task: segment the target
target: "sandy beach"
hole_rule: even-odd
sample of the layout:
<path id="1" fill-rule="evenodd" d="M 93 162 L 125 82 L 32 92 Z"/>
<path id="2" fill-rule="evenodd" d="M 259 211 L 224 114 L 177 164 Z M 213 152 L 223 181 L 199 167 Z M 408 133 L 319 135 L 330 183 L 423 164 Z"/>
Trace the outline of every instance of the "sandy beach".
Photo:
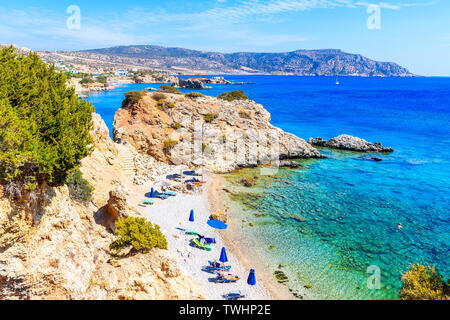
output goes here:
<path id="1" fill-rule="evenodd" d="M 245 299 L 258 300 L 275 299 L 263 285 L 256 272 L 257 283 L 254 287 L 247 284 L 247 279 L 250 269 L 239 261 L 232 250 L 227 246 L 222 237 L 217 230 L 210 227 L 206 224 L 210 215 L 210 211 L 207 194 L 203 193 L 190 195 L 184 194 L 179 194 L 166 200 L 156 200 L 154 205 L 145 209 L 145 215 L 151 222 L 160 226 L 168 241 L 169 249 L 176 253 L 181 267 L 185 272 L 193 277 L 204 292 L 207 299 L 216 300 L 222 300 L 224 295 L 232 291 L 240 290 L 245 295 Z M 241 278 L 235 283 L 216 283 L 213 281 L 216 275 L 205 270 L 209 260 L 219 259 L 222 246 L 226 246 L 229 263 L 232 267 L 231 272 Z M 214 237 L 217 242 L 212 250 L 208 251 L 200 249 L 191 245 L 191 241 L 195 236 L 185 234 L 185 229 L 194 229 L 208 237 Z M 190 209 L 194 209 L 195 222 L 188 222 Z"/>

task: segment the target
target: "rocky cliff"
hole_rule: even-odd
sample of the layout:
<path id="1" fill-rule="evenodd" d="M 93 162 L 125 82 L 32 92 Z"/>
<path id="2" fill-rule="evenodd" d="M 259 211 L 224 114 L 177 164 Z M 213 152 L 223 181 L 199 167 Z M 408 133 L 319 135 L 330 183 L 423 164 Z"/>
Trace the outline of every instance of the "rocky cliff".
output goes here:
<path id="1" fill-rule="evenodd" d="M 185 164 L 189 166 L 202 165 L 217 172 L 225 172 L 240 167 L 257 166 L 255 165 L 274 163 L 281 159 L 294 158 L 317 158 L 322 157 L 318 151 L 304 140 L 271 125 L 269 112 L 259 104 L 248 99 L 229 101 L 205 96 L 162 93 L 146 93 L 138 102 L 126 102 L 116 113 L 114 120 L 114 139 L 121 139 L 133 145 L 138 152 L 150 155 L 158 160 L 175 164 Z"/>
<path id="2" fill-rule="evenodd" d="M 110 259 L 109 246 L 115 237 L 110 230 L 117 216 L 126 216 L 140 214 L 126 201 L 124 184 L 133 190 L 132 176 L 123 174 L 125 165 L 120 157 L 121 148 L 126 147 L 114 144 L 109 137 L 108 130 L 100 116 L 94 114 L 94 127 L 92 131 L 95 149 L 91 155 L 84 159 L 81 170 L 84 176 L 94 188 L 92 199 L 89 203 L 81 203 L 72 199 L 66 186 L 45 189 L 42 194 L 43 202 L 40 206 L 31 206 L 29 202 L 13 201 L 4 197 L 3 187 L 0 185 L 0 299 L 200 299 L 204 297 L 193 279 L 183 273 L 180 269 L 175 255 L 169 250 L 153 250 L 147 254 L 142 254 L 118 260 Z"/>

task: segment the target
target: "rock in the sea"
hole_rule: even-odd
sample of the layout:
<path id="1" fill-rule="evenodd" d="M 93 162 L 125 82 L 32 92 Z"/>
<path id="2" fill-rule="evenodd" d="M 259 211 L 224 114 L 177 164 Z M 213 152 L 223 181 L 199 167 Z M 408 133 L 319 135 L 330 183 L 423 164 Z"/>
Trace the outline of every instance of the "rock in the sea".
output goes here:
<path id="1" fill-rule="evenodd" d="M 117 111 L 114 118 L 114 129 L 113 134 L 116 141 L 121 139 L 134 147 L 139 154 L 150 156 L 161 162 L 191 166 L 199 163 L 194 161 L 200 160 L 203 166 L 215 172 L 228 172 L 238 168 L 266 165 L 275 161 L 299 158 L 323 158 L 319 151 L 302 139 L 275 127 L 270 124 L 270 113 L 261 105 L 249 100 L 240 100 L 228 101 L 206 96 L 193 99 L 180 94 L 164 93 L 164 105 L 173 106 L 169 108 L 161 108 L 161 99 L 156 101 L 152 93 L 147 93 L 138 102 L 122 106 Z M 174 124 L 180 124 L 180 129 L 174 129 Z M 249 117 L 241 117 L 243 113 Z"/>
<path id="2" fill-rule="evenodd" d="M 345 150 L 363 152 L 393 152 L 394 150 L 389 147 L 384 147 L 380 142 L 371 143 L 363 139 L 356 137 L 348 135 L 343 134 L 329 140 L 325 140 L 320 137 L 315 138 L 310 138 L 308 142 L 314 146 L 325 147 L 329 148 Z"/>
<path id="3" fill-rule="evenodd" d="M 295 161 L 291 160 L 292 161 L 285 160 L 284 161 L 280 161 L 279 166 L 283 168 L 283 167 L 290 168 L 299 168 L 304 167 L 301 164 Z"/>

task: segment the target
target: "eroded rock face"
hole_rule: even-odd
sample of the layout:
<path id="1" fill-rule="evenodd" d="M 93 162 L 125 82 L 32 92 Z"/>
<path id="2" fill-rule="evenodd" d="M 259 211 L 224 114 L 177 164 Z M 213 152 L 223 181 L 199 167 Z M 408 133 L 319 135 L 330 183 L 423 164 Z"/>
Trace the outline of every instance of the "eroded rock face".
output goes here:
<path id="1" fill-rule="evenodd" d="M 185 164 L 189 166 L 201 165 L 217 172 L 227 172 L 239 167 L 248 167 L 265 164 L 284 159 L 297 158 L 318 158 L 323 157 L 318 151 L 304 140 L 271 125 L 269 112 L 260 105 L 250 100 L 237 100 L 230 102 L 208 96 L 193 98 L 178 94 L 165 94 L 164 104 L 171 107 L 160 107 L 150 92 L 137 103 L 120 108 L 116 113 L 114 120 L 114 140 L 121 139 L 132 144 L 138 152 L 150 155 L 160 161 L 176 164 Z"/>
<path id="2" fill-rule="evenodd" d="M 169 250 L 153 250 L 148 254 L 135 256 L 114 261 L 109 252 L 109 246 L 116 238 L 108 229 L 108 220 L 103 216 L 108 206 L 115 209 L 118 217 L 132 215 L 134 211 L 127 202 L 127 191 L 119 182 L 123 168 L 122 160 L 118 156 L 117 145 L 110 140 L 106 125 L 98 115 L 93 115 L 94 125 L 92 129 L 94 152 L 83 160 L 81 169 L 83 176 L 94 188 L 91 203 L 83 204 L 70 199 L 67 186 L 44 189 L 42 206 L 30 206 L 27 202 L 13 201 L 4 197 L 3 187 L 0 185 L 0 300 L 5 299 L 200 299 L 204 298 L 195 281 L 180 270 L 176 257 Z"/>
<path id="3" fill-rule="evenodd" d="M 316 146 L 337 149 L 364 152 L 393 152 L 394 150 L 389 147 L 384 147 L 380 142 L 371 143 L 363 139 L 356 137 L 344 134 L 337 137 L 333 138 L 328 141 L 323 139 L 319 137 L 314 139 L 315 138 L 310 138 L 309 141 L 310 144 Z"/>

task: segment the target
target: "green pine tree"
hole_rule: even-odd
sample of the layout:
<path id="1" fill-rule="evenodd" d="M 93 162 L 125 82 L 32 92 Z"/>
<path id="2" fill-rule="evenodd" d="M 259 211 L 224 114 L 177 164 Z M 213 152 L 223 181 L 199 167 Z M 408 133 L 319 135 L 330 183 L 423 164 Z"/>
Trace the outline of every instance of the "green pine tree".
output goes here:
<path id="1" fill-rule="evenodd" d="M 92 149 L 88 146 L 93 142 L 89 133 L 92 123 L 92 113 L 94 109 L 92 105 L 84 100 L 79 100 L 75 93 L 73 88 L 67 88 L 65 75 L 55 71 L 54 67 L 48 67 L 35 52 L 26 56 L 16 53 L 13 47 L 8 47 L 0 50 L 0 183 L 13 182 L 29 190 L 33 189 L 43 183 L 54 185 L 64 183 L 67 173 L 80 165 L 80 160 L 87 156 Z"/>

